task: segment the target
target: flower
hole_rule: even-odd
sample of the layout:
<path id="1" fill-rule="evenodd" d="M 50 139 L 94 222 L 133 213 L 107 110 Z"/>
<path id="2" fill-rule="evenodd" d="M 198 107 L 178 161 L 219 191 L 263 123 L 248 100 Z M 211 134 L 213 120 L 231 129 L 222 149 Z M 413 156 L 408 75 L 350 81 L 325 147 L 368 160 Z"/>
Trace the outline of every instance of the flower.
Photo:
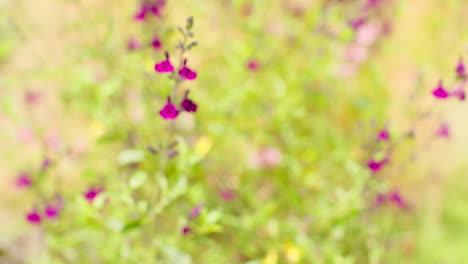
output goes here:
<path id="1" fill-rule="evenodd" d="M 374 174 L 378 173 L 382 168 L 384 164 L 385 165 L 388 162 L 387 159 L 384 159 L 378 162 L 373 159 L 372 159 L 368 161 L 367 166 L 371 171 Z"/>
<path id="2" fill-rule="evenodd" d="M 276 166 L 281 162 L 282 158 L 282 154 L 278 149 L 271 147 L 266 147 L 255 153 L 250 157 L 250 163 L 252 168 L 272 168 Z"/>
<path id="3" fill-rule="evenodd" d="M 464 59 L 460 58 L 458 63 L 456 67 L 456 71 L 457 75 L 459 78 L 463 78 L 467 77 L 466 67 L 465 66 L 463 62 L 463 60 Z"/>
<path id="4" fill-rule="evenodd" d="M 192 230 L 188 225 L 183 227 L 181 232 L 183 236 L 184 235 L 187 235 L 192 232 Z"/>
<path id="5" fill-rule="evenodd" d="M 253 72 L 257 72 L 260 68 L 260 66 L 258 62 L 258 61 L 251 59 L 253 60 L 249 60 L 247 64 L 248 69 Z"/>
<path id="6" fill-rule="evenodd" d="M 15 182 L 15 185 L 19 188 L 26 188 L 31 186 L 32 182 L 30 178 L 30 175 L 26 173 L 22 173 L 16 178 Z"/>
<path id="7" fill-rule="evenodd" d="M 97 196 L 104 190 L 101 188 L 90 187 L 84 194 L 85 199 L 89 200 L 87 201 L 91 203 L 92 203 Z"/>
<path id="8" fill-rule="evenodd" d="M 387 200 L 386 194 L 380 193 L 376 196 L 374 204 L 377 206 L 379 206 L 385 203 Z"/>
<path id="9" fill-rule="evenodd" d="M 443 138 L 449 138 L 450 136 L 450 128 L 448 124 L 444 123 L 442 124 L 440 124 L 440 125 L 436 132 L 436 135 Z"/>
<path id="10" fill-rule="evenodd" d="M 355 30 L 356 30 L 366 23 L 366 18 L 362 17 L 360 17 L 355 19 L 354 19 L 348 22 L 349 26 Z"/>
<path id="11" fill-rule="evenodd" d="M 432 94 L 438 99 L 444 99 L 449 97 L 450 96 L 448 92 L 445 89 L 443 85 L 442 81 L 439 81 L 438 86 L 433 90 Z"/>
<path id="12" fill-rule="evenodd" d="M 170 61 L 169 55 L 166 51 L 165 55 L 166 59 L 160 62 L 155 65 L 155 71 L 159 72 L 160 73 L 164 73 L 173 72 L 174 70 L 174 68 Z"/>
<path id="13" fill-rule="evenodd" d="M 382 0 L 368 0 L 366 6 L 364 7 L 369 8 L 373 8 L 377 6 L 381 1 L 384 1 Z"/>
<path id="14" fill-rule="evenodd" d="M 407 206 L 406 202 L 401 195 L 399 191 L 395 190 L 396 191 L 393 191 L 388 194 L 388 198 L 390 202 L 392 202 L 396 205 L 401 208 L 405 208 Z"/>
<path id="15" fill-rule="evenodd" d="M 159 111 L 161 117 L 164 119 L 174 119 L 178 117 L 179 112 L 175 106 L 175 105 L 171 103 L 171 99 L 168 95 L 167 103 L 160 112 Z"/>
<path id="16" fill-rule="evenodd" d="M 141 46 L 141 42 L 140 42 L 136 39 L 133 38 L 129 40 L 127 48 L 131 51 L 134 50 L 140 49 L 142 45 Z"/>
<path id="17" fill-rule="evenodd" d="M 230 201 L 234 199 L 235 197 L 235 192 L 233 190 L 229 189 L 225 189 L 220 192 L 220 197 L 225 201 Z"/>
<path id="18" fill-rule="evenodd" d="M 146 15 L 149 7 L 148 6 L 148 5 L 143 3 L 140 7 L 140 8 L 137 12 L 134 17 L 135 19 L 141 21 L 146 19 Z"/>
<path id="19" fill-rule="evenodd" d="M 466 96 L 465 92 L 461 87 L 459 88 L 458 88 L 451 92 L 451 96 L 454 96 L 458 98 L 459 100 L 464 101 Z"/>
<path id="20" fill-rule="evenodd" d="M 154 36 L 154 37 L 151 44 L 152 44 L 152 47 L 157 50 L 161 50 L 162 46 L 161 42 L 158 36 Z"/>
<path id="21" fill-rule="evenodd" d="M 49 158 L 45 158 L 41 164 L 41 169 L 45 170 L 46 169 L 51 166 L 52 162 Z"/>
<path id="22" fill-rule="evenodd" d="M 27 91 L 24 96 L 24 99 L 27 104 L 31 105 L 35 104 L 39 102 L 41 98 L 41 94 L 39 92 L 31 91 Z"/>
<path id="23" fill-rule="evenodd" d="M 197 74 L 196 72 L 191 70 L 190 68 L 186 67 L 187 59 L 184 59 L 183 67 L 179 70 L 179 75 L 184 79 L 189 80 L 193 80 L 197 78 Z"/>
<path id="24" fill-rule="evenodd" d="M 201 211 L 201 209 L 204 207 L 202 206 L 204 205 L 200 204 L 198 205 L 197 205 L 191 210 L 189 214 L 189 218 L 191 219 L 195 218 L 200 215 Z"/>
<path id="25" fill-rule="evenodd" d="M 40 224 L 42 219 L 39 213 L 36 209 L 33 209 L 31 212 L 27 213 L 26 218 L 27 221 L 32 224 Z"/>
<path id="26" fill-rule="evenodd" d="M 188 98 L 188 95 L 189 91 L 187 90 L 182 101 L 180 105 L 184 111 L 185 110 L 187 112 L 196 112 L 197 110 L 197 104 L 195 104 L 192 100 Z"/>
<path id="27" fill-rule="evenodd" d="M 390 139 L 390 135 L 387 129 L 382 129 L 377 135 L 377 141 L 388 141 Z"/>

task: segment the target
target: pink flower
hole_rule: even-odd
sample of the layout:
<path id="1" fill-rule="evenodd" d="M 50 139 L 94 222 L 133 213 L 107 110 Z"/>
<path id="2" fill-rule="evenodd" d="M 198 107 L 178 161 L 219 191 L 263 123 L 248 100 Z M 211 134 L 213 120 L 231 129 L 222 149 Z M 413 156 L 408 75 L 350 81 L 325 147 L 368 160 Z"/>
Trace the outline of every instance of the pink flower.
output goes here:
<path id="1" fill-rule="evenodd" d="M 463 78 L 467 77 L 466 67 L 465 66 L 463 62 L 463 60 L 464 59 L 460 58 L 457 66 L 456 67 L 456 71 L 457 75 L 459 78 Z"/>
<path id="2" fill-rule="evenodd" d="M 175 106 L 175 105 L 171 103 L 171 98 L 169 97 L 168 96 L 167 103 L 160 112 L 159 111 L 161 117 L 164 119 L 174 119 L 178 117 L 179 112 Z"/>
<path id="3" fill-rule="evenodd" d="M 128 45 L 128 50 L 131 50 L 129 51 L 140 49 L 142 47 L 141 42 L 140 42 L 137 40 L 133 38 L 129 40 Z"/>
<path id="4" fill-rule="evenodd" d="M 379 24 L 371 23 L 366 23 L 368 24 L 364 24 L 357 29 L 356 34 L 356 42 L 364 46 L 369 46 L 375 43 L 381 32 L 381 27 Z"/>
<path id="5" fill-rule="evenodd" d="M 449 138 L 450 136 L 450 128 L 448 124 L 444 123 L 440 125 L 436 132 L 436 135 L 443 138 Z"/>
<path id="6" fill-rule="evenodd" d="M 388 162 L 387 159 L 384 159 L 380 161 L 376 161 L 373 159 L 372 159 L 368 161 L 367 166 L 371 171 L 374 174 L 378 173 L 387 162 Z"/>
<path id="7" fill-rule="evenodd" d="M 52 162 L 49 158 L 45 158 L 41 164 L 41 169 L 45 170 L 46 169 L 51 166 Z"/>
<path id="8" fill-rule="evenodd" d="M 184 79 L 189 80 L 193 80 L 197 78 L 197 74 L 196 72 L 191 70 L 190 68 L 186 67 L 187 59 L 185 59 L 183 65 L 183 66 L 179 71 L 179 75 Z"/>
<path id="9" fill-rule="evenodd" d="M 94 200 L 99 194 L 103 192 L 103 189 L 101 188 L 90 187 L 84 194 L 85 199 L 89 200 L 87 201 L 91 203 L 94 201 Z"/>
<path id="10" fill-rule="evenodd" d="M 184 226 L 182 229 L 181 234 L 183 235 L 187 235 L 192 232 L 192 229 L 187 225 L 188 226 Z"/>
<path id="11" fill-rule="evenodd" d="M 374 204 L 377 206 L 379 206 L 383 204 L 387 201 L 387 198 L 385 194 L 380 193 L 376 196 Z"/>
<path id="12" fill-rule="evenodd" d="M 34 134 L 32 130 L 28 128 L 23 128 L 19 130 L 17 134 L 18 139 L 23 143 L 31 143 L 34 139 Z"/>
<path id="13" fill-rule="evenodd" d="M 253 72 L 257 72 L 260 68 L 260 66 L 258 62 L 258 61 L 251 59 L 253 60 L 249 60 L 247 64 L 248 69 Z"/>
<path id="14" fill-rule="evenodd" d="M 442 82 L 443 81 L 439 81 L 438 86 L 433 90 L 432 94 L 438 99 L 445 99 L 449 97 L 450 96 L 448 92 L 445 89 Z"/>
<path id="15" fill-rule="evenodd" d="M 388 194 L 388 199 L 396 205 L 401 208 L 405 208 L 407 207 L 407 203 L 406 202 L 401 195 L 399 191 L 393 191 Z"/>
<path id="16" fill-rule="evenodd" d="M 200 204 L 198 205 L 197 205 L 191 210 L 189 214 L 189 218 L 193 219 L 194 218 L 198 217 L 200 214 L 203 207 L 204 206 Z"/>
<path id="17" fill-rule="evenodd" d="M 390 135 L 387 129 L 382 129 L 377 135 L 377 141 L 388 141 L 390 139 Z"/>
<path id="18" fill-rule="evenodd" d="M 152 44 L 152 46 L 155 50 L 159 50 L 158 51 L 162 49 L 162 45 L 160 40 L 158 36 L 154 36 L 154 37 L 151 44 Z"/>
<path id="19" fill-rule="evenodd" d="M 180 105 L 181 105 L 182 109 L 188 112 L 196 112 L 197 110 L 197 104 L 196 104 L 191 100 L 188 97 L 188 95 L 189 91 L 187 90 L 185 94 L 184 99 L 182 101 Z"/>
<path id="20" fill-rule="evenodd" d="M 452 91 L 450 95 L 453 96 L 457 97 L 460 101 L 464 101 L 466 96 L 465 92 L 461 87 L 459 88 L 458 88 L 453 91 Z"/>
<path id="21" fill-rule="evenodd" d="M 27 221 L 32 224 L 40 224 L 42 219 L 39 213 L 36 209 L 33 209 L 31 212 L 27 213 L 26 218 Z"/>
<path id="22" fill-rule="evenodd" d="M 31 91 L 27 91 L 24 96 L 24 99 L 27 104 L 31 105 L 35 104 L 39 102 L 41 98 L 41 94 L 39 92 Z"/>
<path id="23" fill-rule="evenodd" d="M 31 186 L 32 182 L 29 175 L 26 173 L 22 173 L 16 178 L 15 183 L 15 185 L 19 188 L 27 188 Z"/>
<path id="24" fill-rule="evenodd" d="M 366 23 L 366 18 L 362 17 L 361 17 L 354 19 L 348 22 L 349 26 L 355 30 L 359 29 L 362 26 Z"/>
<path id="25" fill-rule="evenodd" d="M 149 7 L 148 5 L 143 3 L 140 7 L 140 8 L 137 12 L 134 17 L 137 20 L 142 21 L 146 19 L 146 15 L 149 9 Z"/>
<path id="26" fill-rule="evenodd" d="M 174 70 L 174 68 L 170 61 L 169 55 L 167 52 L 165 53 L 166 59 L 160 62 L 155 65 L 155 71 L 159 72 L 160 73 L 166 73 L 173 72 Z"/>
<path id="27" fill-rule="evenodd" d="M 46 205 L 44 212 L 45 216 L 50 220 L 54 220 L 57 218 L 61 211 L 63 207 L 63 199 L 61 196 L 57 196 L 54 202 Z"/>
<path id="28" fill-rule="evenodd" d="M 225 189 L 220 192 L 220 194 L 221 198 L 225 201 L 230 201 L 234 199 L 235 198 L 235 194 L 233 190 L 229 189 Z"/>
<path id="29" fill-rule="evenodd" d="M 250 159 L 251 166 L 254 168 L 272 168 L 276 166 L 281 162 L 282 158 L 282 154 L 278 149 L 271 147 L 267 147 L 255 153 L 254 153 Z"/>

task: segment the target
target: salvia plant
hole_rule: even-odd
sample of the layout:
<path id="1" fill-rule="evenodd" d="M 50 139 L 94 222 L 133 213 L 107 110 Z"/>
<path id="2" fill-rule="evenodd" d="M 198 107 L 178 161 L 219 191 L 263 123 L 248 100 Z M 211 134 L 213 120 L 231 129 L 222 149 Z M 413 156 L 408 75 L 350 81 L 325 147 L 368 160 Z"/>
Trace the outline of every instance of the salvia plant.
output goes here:
<path id="1" fill-rule="evenodd" d="M 452 63 L 451 76 L 440 66 L 437 80 L 422 70 L 399 108 L 393 114 L 390 95 L 395 88 L 386 83 L 386 68 L 376 62 L 392 48 L 389 42 L 397 28 L 403 1 L 380 0 L 268 1 L 176 1 L 156 0 L 101 2 L 46 0 L 56 5 L 61 23 L 56 38 L 47 42 L 27 24 L 24 2 L 0 4 L 0 11 L 8 19 L 0 20 L 0 35 L 9 41 L 0 45 L 0 87 L 2 109 L 0 123 L 5 144 L 2 151 L 7 182 L 5 232 L 0 232 L 0 263 L 150 263 L 173 264 L 220 263 L 275 264 L 323 263 L 350 264 L 417 263 L 419 246 L 417 227 L 424 208 L 420 196 L 429 179 L 430 169 L 424 166 L 425 159 L 438 142 L 448 145 L 455 137 L 447 111 L 464 103 L 468 75 L 466 51 L 457 51 L 456 61 L 443 56 L 443 64 Z M 26 46 L 28 66 L 21 64 L 22 45 Z M 3 204 L 0 208 L 0 225 L 3 220 Z"/>

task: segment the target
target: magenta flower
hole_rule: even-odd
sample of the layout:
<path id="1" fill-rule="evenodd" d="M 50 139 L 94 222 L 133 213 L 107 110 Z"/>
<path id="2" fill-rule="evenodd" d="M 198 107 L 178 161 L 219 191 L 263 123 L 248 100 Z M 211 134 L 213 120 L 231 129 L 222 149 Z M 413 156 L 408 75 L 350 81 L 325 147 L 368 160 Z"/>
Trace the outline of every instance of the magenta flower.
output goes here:
<path id="1" fill-rule="evenodd" d="M 195 104 L 192 100 L 188 98 L 188 95 L 189 91 L 187 90 L 182 101 L 180 105 L 184 111 L 185 110 L 187 112 L 196 112 L 197 110 L 197 104 Z"/>
<path id="2" fill-rule="evenodd" d="M 19 188 L 27 188 L 31 186 L 32 182 L 30 177 L 29 174 L 25 173 L 21 173 L 16 179 L 15 181 L 15 185 Z"/>
<path id="3" fill-rule="evenodd" d="M 171 103 L 171 99 L 168 95 L 167 103 L 166 104 L 160 112 L 159 112 L 161 117 L 164 119 L 174 119 L 178 117 L 179 112 L 175 106 L 175 105 Z"/>
<path id="4" fill-rule="evenodd" d="M 233 190 L 229 189 L 225 189 L 220 192 L 220 197 L 225 201 L 230 201 L 234 199 L 235 197 L 235 192 Z"/>
<path id="5" fill-rule="evenodd" d="M 140 8 L 137 12 L 134 17 L 137 20 L 142 21 L 146 19 L 146 15 L 149 9 L 149 6 L 147 4 L 143 3 L 140 7 Z"/>
<path id="6" fill-rule="evenodd" d="M 27 213 L 26 218 L 27 221 L 32 224 L 40 224 L 42 220 L 40 215 L 38 211 L 35 209 L 34 208 L 31 212 Z"/>
<path id="7" fill-rule="evenodd" d="M 451 96 L 453 96 L 457 97 L 460 101 L 464 101 L 466 97 L 465 91 L 460 87 L 461 88 L 458 88 L 451 92 Z"/>
<path id="8" fill-rule="evenodd" d="M 189 218 L 191 219 L 195 218 L 199 216 L 203 207 L 204 206 L 200 204 L 198 205 L 197 205 L 191 210 L 189 214 Z"/>
<path id="9" fill-rule="evenodd" d="M 390 135 L 387 129 L 382 129 L 377 135 L 377 141 L 388 141 L 390 139 Z"/>
<path id="10" fill-rule="evenodd" d="M 366 23 L 366 18 L 362 17 L 354 19 L 348 22 L 349 26 L 355 30 L 359 29 L 360 27 Z"/>
<path id="11" fill-rule="evenodd" d="M 389 193 L 388 196 L 389 201 L 393 203 L 399 207 L 402 208 L 406 208 L 407 206 L 407 204 L 403 197 L 401 195 L 399 191 L 393 191 Z"/>
<path id="12" fill-rule="evenodd" d="M 368 161 L 367 166 L 371 171 L 374 174 L 378 173 L 387 162 L 388 162 L 387 159 L 384 159 L 378 162 L 373 159 L 372 159 Z"/>
<path id="13" fill-rule="evenodd" d="M 467 77 L 466 67 L 465 66 L 463 62 L 463 60 L 464 59 L 460 58 L 457 66 L 456 67 L 456 71 L 457 75 L 459 78 L 463 78 Z"/>
<path id="14" fill-rule="evenodd" d="M 160 73 L 166 73 L 173 72 L 174 70 L 174 68 L 170 61 L 169 55 L 166 51 L 165 55 L 166 59 L 155 65 L 155 70 Z"/>
<path id="15" fill-rule="evenodd" d="M 153 48 L 159 51 L 160 50 L 162 49 L 162 45 L 160 40 L 158 36 L 154 36 L 153 41 L 152 39 L 152 43 L 151 43 Z"/>
<path id="16" fill-rule="evenodd" d="M 187 225 L 188 226 L 184 226 L 182 229 L 181 234 L 183 235 L 187 235 L 192 232 L 192 229 Z"/>
<path id="17" fill-rule="evenodd" d="M 87 201 L 91 203 L 94 201 L 94 200 L 99 194 L 103 192 L 103 189 L 101 188 L 90 187 L 84 194 L 85 199 L 89 200 Z"/>
<path id="18" fill-rule="evenodd" d="M 137 40 L 133 38 L 129 40 L 127 48 L 131 51 L 139 49 L 142 47 L 141 42 L 140 42 Z"/>
<path id="19" fill-rule="evenodd" d="M 436 132 L 436 135 L 443 138 L 449 138 L 451 134 L 450 133 L 450 128 L 448 124 L 444 123 L 440 125 Z"/>
<path id="20" fill-rule="evenodd" d="M 247 64 L 248 69 L 253 72 L 257 72 L 260 68 L 260 66 L 258 62 L 259 61 L 253 60 L 249 60 Z"/>
<path id="21" fill-rule="evenodd" d="M 193 80 L 197 78 L 197 74 L 196 72 L 191 70 L 190 68 L 186 67 L 187 59 L 185 59 L 183 65 L 183 66 L 179 71 L 179 75 L 184 79 L 189 80 Z"/>
<path id="22" fill-rule="evenodd" d="M 433 90 L 432 94 L 438 99 L 444 99 L 449 97 L 450 96 L 448 92 L 445 89 L 443 85 L 442 81 L 439 81 L 438 86 Z"/>
<path id="23" fill-rule="evenodd" d="M 60 196 L 56 196 L 55 200 L 53 203 L 47 204 L 44 210 L 44 213 L 47 219 L 48 218 L 50 220 L 54 220 L 57 218 L 61 211 L 63 206 L 63 198 Z"/>

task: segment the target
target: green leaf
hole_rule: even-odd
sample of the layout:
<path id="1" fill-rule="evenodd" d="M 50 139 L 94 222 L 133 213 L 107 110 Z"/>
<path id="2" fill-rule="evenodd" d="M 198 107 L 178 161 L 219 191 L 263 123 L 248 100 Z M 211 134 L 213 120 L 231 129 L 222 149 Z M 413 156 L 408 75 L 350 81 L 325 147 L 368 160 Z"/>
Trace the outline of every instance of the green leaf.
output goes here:
<path id="1" fill-rule="evenodd" d="M 144 151 L 136 149 L 128 149 L 123 151 L 119 154 L 118 159 L 119 164 L 124 165 L 132 164 L 133 163 L 137 163 L 143 160 L 145 153 Z"/>
<path id="2" fill-rule="evenodd" d="M 130 177 L 129 182 L 129 187 L 132 189 L 136 189 L 140 187 L 144 184 L 147 179 L 148 175 L 146 172 L 142 171 L 137 171 Z"/>

